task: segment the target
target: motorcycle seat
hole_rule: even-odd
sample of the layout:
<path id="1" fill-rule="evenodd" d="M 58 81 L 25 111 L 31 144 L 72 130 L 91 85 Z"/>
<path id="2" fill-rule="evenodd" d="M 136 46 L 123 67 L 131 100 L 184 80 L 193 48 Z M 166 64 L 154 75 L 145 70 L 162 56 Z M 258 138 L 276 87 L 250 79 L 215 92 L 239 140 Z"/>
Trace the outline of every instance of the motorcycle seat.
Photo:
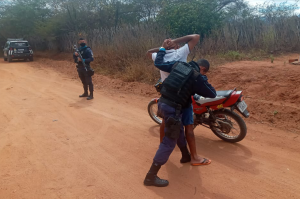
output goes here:
<path id="1" fill-rule="evenodd" d="M 198 104 L 203 104 L 216 101 L 223 99 L 225 100 L 227 98 L 223 96 L 216 96 L 216 98 L 205 98 L 199 95 L 195 94 L 194 97 L 195 102 L 200 103 Z"/>
<path id="2" fill-rule="evenodd" d="M 232 94 L 233 90 L 226 90 L 222 91 L 217 91 L 217 96 L 228 97 Z"/>

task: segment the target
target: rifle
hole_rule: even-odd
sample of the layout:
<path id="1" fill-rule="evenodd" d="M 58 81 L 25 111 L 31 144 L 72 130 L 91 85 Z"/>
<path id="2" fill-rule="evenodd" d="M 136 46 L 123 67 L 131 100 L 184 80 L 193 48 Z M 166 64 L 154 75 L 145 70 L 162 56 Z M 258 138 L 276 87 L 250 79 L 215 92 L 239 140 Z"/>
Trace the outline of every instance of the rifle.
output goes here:
<path id="1" fill-rule="evenodd" d="M 79 50 L 76 45 L 75 43 L 74 48 L 76 53 L 77 51 L 79 58 L 80 58 L 83 65 L 86 71 L 88 71 L 84 60 L 82 57 L 82 56 Z M 78 63 L 78 59 L 76 59 L 76 63 Z"/>

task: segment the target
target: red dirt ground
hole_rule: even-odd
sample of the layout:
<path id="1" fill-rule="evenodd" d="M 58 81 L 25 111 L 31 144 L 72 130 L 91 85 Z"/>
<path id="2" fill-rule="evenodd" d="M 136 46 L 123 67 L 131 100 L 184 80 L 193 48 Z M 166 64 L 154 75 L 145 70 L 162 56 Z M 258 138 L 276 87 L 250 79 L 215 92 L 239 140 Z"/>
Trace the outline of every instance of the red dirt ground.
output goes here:
<path id="1" fill-rule="evenodd" d="M 95 74 L 94 80 L 96 87 L 94 100 L 90 101 L 78 98 L 83 89 L 76 72 L 74 64 L 70 61 L 57 61 L 46 59 L 39 59 L 33 62 L 16 62 L 8 63 L 0 60 L 0 89 L 1 93 L 0 104 L 0 198 L 7 199 L 22 198 L 26 199 L 55 198 L 71 199 L 126 198 L 134 199 L 147 198 L 202 198 L 206 199 L 275 198 L 300 198 L 300 166 L 299 99 L 300 67 L 283 63 L 290 58 L 299 56 L 278 57 L 272 65 L 269 61 L 246 61 L 230 63 L 211 70 L 209 80 L 217 90 L 237 88 L 243 90 L 251 115 L 250 119 L 245 119 L 248 130 L 247 136 L 241 142 L 234 144 L 223 142 L 208 129 L 197 127 L 195 131 L 197 150 L 199 154 L 212 160 L 211 165 L 195 167 L 179 163 L 181 156 L 180 151 L 176 148 L 168 161 L 159 172 L 159 177 L 170 180 L 170 184 L 167 188 L 145 187 L 143 181 L 159 144 L 159 127 L 150 118 L 147 112 L 147 105 L 150 99 L 157 96 L 153 86 L 139 83 L 129 83 Z"/>

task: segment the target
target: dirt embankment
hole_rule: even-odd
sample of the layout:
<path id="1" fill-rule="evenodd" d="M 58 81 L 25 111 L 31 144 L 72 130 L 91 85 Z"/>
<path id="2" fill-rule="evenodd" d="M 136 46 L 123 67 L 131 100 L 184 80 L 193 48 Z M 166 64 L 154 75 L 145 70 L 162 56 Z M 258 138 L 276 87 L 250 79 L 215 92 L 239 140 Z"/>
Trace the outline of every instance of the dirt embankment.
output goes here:
<path id="1" fill-rule="evenodd" d="M 287 130 L 294 133 L 300 133 L 300 108 L 298 105 L 300 102 L 300 66 L 292 65 L 288 64 L 288 58 L 295 57 L 299 55 L 289 55 L 276 58 L 272 64 L 270 60 L 260 61 L 242 61 L 229 63 L 212 69 L 208 75 L 210 83 L 218 90 L 229 90 L 235 88 L 239 90 L 243 90 L 251 115 L 248 121 L 256 123 L 267 124 L 274 127 Z M 144 96 L 148 96 L 149 98 L 158 96 L 152 85 L 135 82 L 125 82 L 121 80 L 109 78 L 109 77 L 97 74 L 94 77 L 96 88 L 101 89 L 115 90 L 121 92 Z M 65 74 L 74 79 L 78 78 L 74 63 L 70 60 L 64 60 L 56 61 L 48 59 L 39 59 L 32 65 L 36 67 L 48 67 Z"/>
<path id="2" fill-rule="evenodd" d="M 220 89 L 236 88 L 244 91 L 251 115 L 251 120 L 260 123 L 267 123 L 274 127 L 284 129 L 296 133 L 300 133 L 300 109 L 299 105 L 300 101 L 300 67 L 298 66 L 288 64 L 287 60 L 290 56 L 276 58 L 273 64 L 269 61 L 244 61 L 227 64 L 219 67 L 210 74 L 212 84 L 217 88 Z"/>

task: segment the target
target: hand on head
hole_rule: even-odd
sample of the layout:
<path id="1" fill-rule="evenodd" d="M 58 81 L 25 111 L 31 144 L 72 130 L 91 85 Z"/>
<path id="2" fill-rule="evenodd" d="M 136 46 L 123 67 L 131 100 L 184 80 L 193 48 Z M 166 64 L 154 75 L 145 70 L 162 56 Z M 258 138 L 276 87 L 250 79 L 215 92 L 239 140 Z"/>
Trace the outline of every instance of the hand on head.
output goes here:
<path id="1" fill-rule="evenodd" d="M 162 46 L 163 47 L 167 50 L 174 49 L 178 49 L 178 44 L 172 41 L 172 39 L 165 39 Z"/>

